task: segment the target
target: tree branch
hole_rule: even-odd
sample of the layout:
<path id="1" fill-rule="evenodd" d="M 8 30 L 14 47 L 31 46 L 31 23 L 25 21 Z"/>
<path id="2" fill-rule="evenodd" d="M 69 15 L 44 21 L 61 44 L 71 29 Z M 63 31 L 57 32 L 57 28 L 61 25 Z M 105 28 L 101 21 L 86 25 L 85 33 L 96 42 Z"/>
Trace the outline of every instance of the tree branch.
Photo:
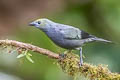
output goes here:
<path id="1" fill-rule="evenodd" d="M 13 40 L 0 40 L 0 45 L 3 46 L 1 45 L 13 46 L 17 48 L 28 50 L 32 50 L 31 51 L 39 53 L 47 56 L 51 58 L 59 60 L 58 61 L 58 63 L 64 72 L 65 72 L 69 75 L 72 76 L 76 76 L 76 74 L 79 74 L 84 76 L 85 77 L 89 78 L 91 80 L 120 80 L 120 74 L 116 73 L 112 73 L 105 65 L 104 67 L 100 65 L 97 66 L 89 64 L 90 63 L 84 63 L 83 66 L 80 67 L 79 64 L 79 56 L 78 56 L 75 54 L 71 53 L 65 54 L 61 56 L 58 54 L 50 51 L 46 49 L 40 48 L 36 46 L 29 44 L 21 42 L 20 42 Z"/>
<path id="2" fill-rule="evenodd" d="M 40 48 L 36 46 L 29 44 L 21 42 L 20 42 L 13 40 L 0 40 L 0 45 L 5 44 L 5 45 L 9 45 L 20 48 L 30 50 L 34 52 L 36 52 L 47 56 L 51 58 L 58 59 L 59 59 L 59 54 L 57 54 L 46 49 Z"/>
<path id="3" fill-rule="evenodd" d="M 62 57 L 58 62 L 63 71 L 69 75 L 73 76 L 74 77 L 78 76 L 79 78 L 79 75 L 85 76 L 84 77 L 89 79 L 92 80 L 120 80 L 120 74 L 116 73 L 112 73 L 108 68 L 106 65 L 101 65 L 103 64 L 96 66 L 88 63 L 84 63 L 80 68 L 79 63 L 79 57 L 76 55 L 72 53 L 68 53 L 70 54 L 65 54 L 63 59 Z"/>

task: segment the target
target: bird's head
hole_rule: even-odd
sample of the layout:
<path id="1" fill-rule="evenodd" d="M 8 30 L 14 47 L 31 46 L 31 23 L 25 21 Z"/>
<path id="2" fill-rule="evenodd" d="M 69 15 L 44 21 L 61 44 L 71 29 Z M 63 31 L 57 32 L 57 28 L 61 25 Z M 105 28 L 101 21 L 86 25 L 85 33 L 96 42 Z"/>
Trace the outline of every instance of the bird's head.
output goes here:
<path id="1" fill-rule="evenodd" d="M 40 19 L 38 19 L 30 23 L 29 26 L 34 26 L 40 29 L 42 29 L 50 26 L 50 25 L 54 23 L 54 22 L 51 21 L 51 20 L 44 18 Z"/>

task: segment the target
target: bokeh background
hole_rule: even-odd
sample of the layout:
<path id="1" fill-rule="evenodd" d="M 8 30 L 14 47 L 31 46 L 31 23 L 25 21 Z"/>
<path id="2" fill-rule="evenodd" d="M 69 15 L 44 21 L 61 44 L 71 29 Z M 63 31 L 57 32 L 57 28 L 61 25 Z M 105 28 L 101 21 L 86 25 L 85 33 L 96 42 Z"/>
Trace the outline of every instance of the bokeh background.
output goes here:
<path id="1" fill-rule="evenodd" d="M 118 0 L 0 0 L 0 39 L 10 39 L 24 42 L 33 44 L 43 48 L 45 48 L 58 53 L 61 53 L 65 50 L 55 45 L 44 33 L 37 29 L 33 27 L 29 27 L 28 24 L 32 21 L 39 18 L 48 18 L 56 22 L 70 25 L 75 26 L 81 29 L 99 37 L 110 40 L 116 43 L 116 44 L 93 43 L 88 44 L 84 46 L 83 51 L 85 57 L 84 60 L 85 62 L 90 63 L 95 65 L 104 64 L 108 65 L 108 68 L 113 72 L 120 72 L 120 35 L 119 37 L 120 31 L 120 1 Z M 56 61 L 45 56 L 30 52 L 33 55 L 32 58 L 35 62 L 34 64 L 29 62 L 26 58 L 18 59 L 16 59 L 17 54 L 16 53 L 10 54 L 7 53 L 7 51 L 1 49 L 0 52 L 0 80 L 72 80 L 72 78 L 66 74 L 62 72 L 62 70 L 57 66 Z M 79 78 L 79 79 L 83 80 L 85 79 Z"/>

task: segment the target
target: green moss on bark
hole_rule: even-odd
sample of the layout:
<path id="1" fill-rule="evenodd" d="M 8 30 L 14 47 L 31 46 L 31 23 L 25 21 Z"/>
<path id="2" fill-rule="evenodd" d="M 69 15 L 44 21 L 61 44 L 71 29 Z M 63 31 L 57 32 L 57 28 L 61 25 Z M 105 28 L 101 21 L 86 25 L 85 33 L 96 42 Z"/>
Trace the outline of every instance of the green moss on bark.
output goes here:
<path id="1" fill-rule="evenodd" d="M 58 63 L 64 72 L 71 76 L 75 77 L 77 75 L 83 75 L 85 77 L 90 79 L 91 80 L 120 80 L 120 74 L 116 73 L 112 73 L 108 68 L 108 67 L 104 65 L 100 65 L 96 66 L 86 63 L 83 64 L 83 66 L 79 67 L 79 59 L 78 55 L 72 53 L 68 53 L 63 56 L 65 57 L 61 57 L 58 62 Z"/>

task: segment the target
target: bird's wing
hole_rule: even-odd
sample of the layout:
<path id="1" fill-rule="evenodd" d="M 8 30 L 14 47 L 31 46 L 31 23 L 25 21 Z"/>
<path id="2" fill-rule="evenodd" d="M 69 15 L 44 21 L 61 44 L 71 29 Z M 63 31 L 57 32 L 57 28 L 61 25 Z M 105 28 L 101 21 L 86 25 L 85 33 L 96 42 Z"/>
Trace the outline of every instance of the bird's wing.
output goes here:
<path id="1" fill-rule="evenodd" d="M 93 37 L 95 37 L 91 35 L 86 32 L 81 30 L 77 28 L 75 28 L 71 26 L 70 27 L 68 26 L 69 27 L 63 26 L 64 27 L 60 28 L 60 31 L 63 35 L 65 39 L 77 39 L 75 40 L 85 39 Z"/>
<path id="2" fill-rule="evenodd" d="M 80 36 L 81 32 L 81 31 L 75 28 L 69 28 L 65 29 L 62 29 L 61 31 L 65 39 L 81 39 L 81 34 Z"/>

